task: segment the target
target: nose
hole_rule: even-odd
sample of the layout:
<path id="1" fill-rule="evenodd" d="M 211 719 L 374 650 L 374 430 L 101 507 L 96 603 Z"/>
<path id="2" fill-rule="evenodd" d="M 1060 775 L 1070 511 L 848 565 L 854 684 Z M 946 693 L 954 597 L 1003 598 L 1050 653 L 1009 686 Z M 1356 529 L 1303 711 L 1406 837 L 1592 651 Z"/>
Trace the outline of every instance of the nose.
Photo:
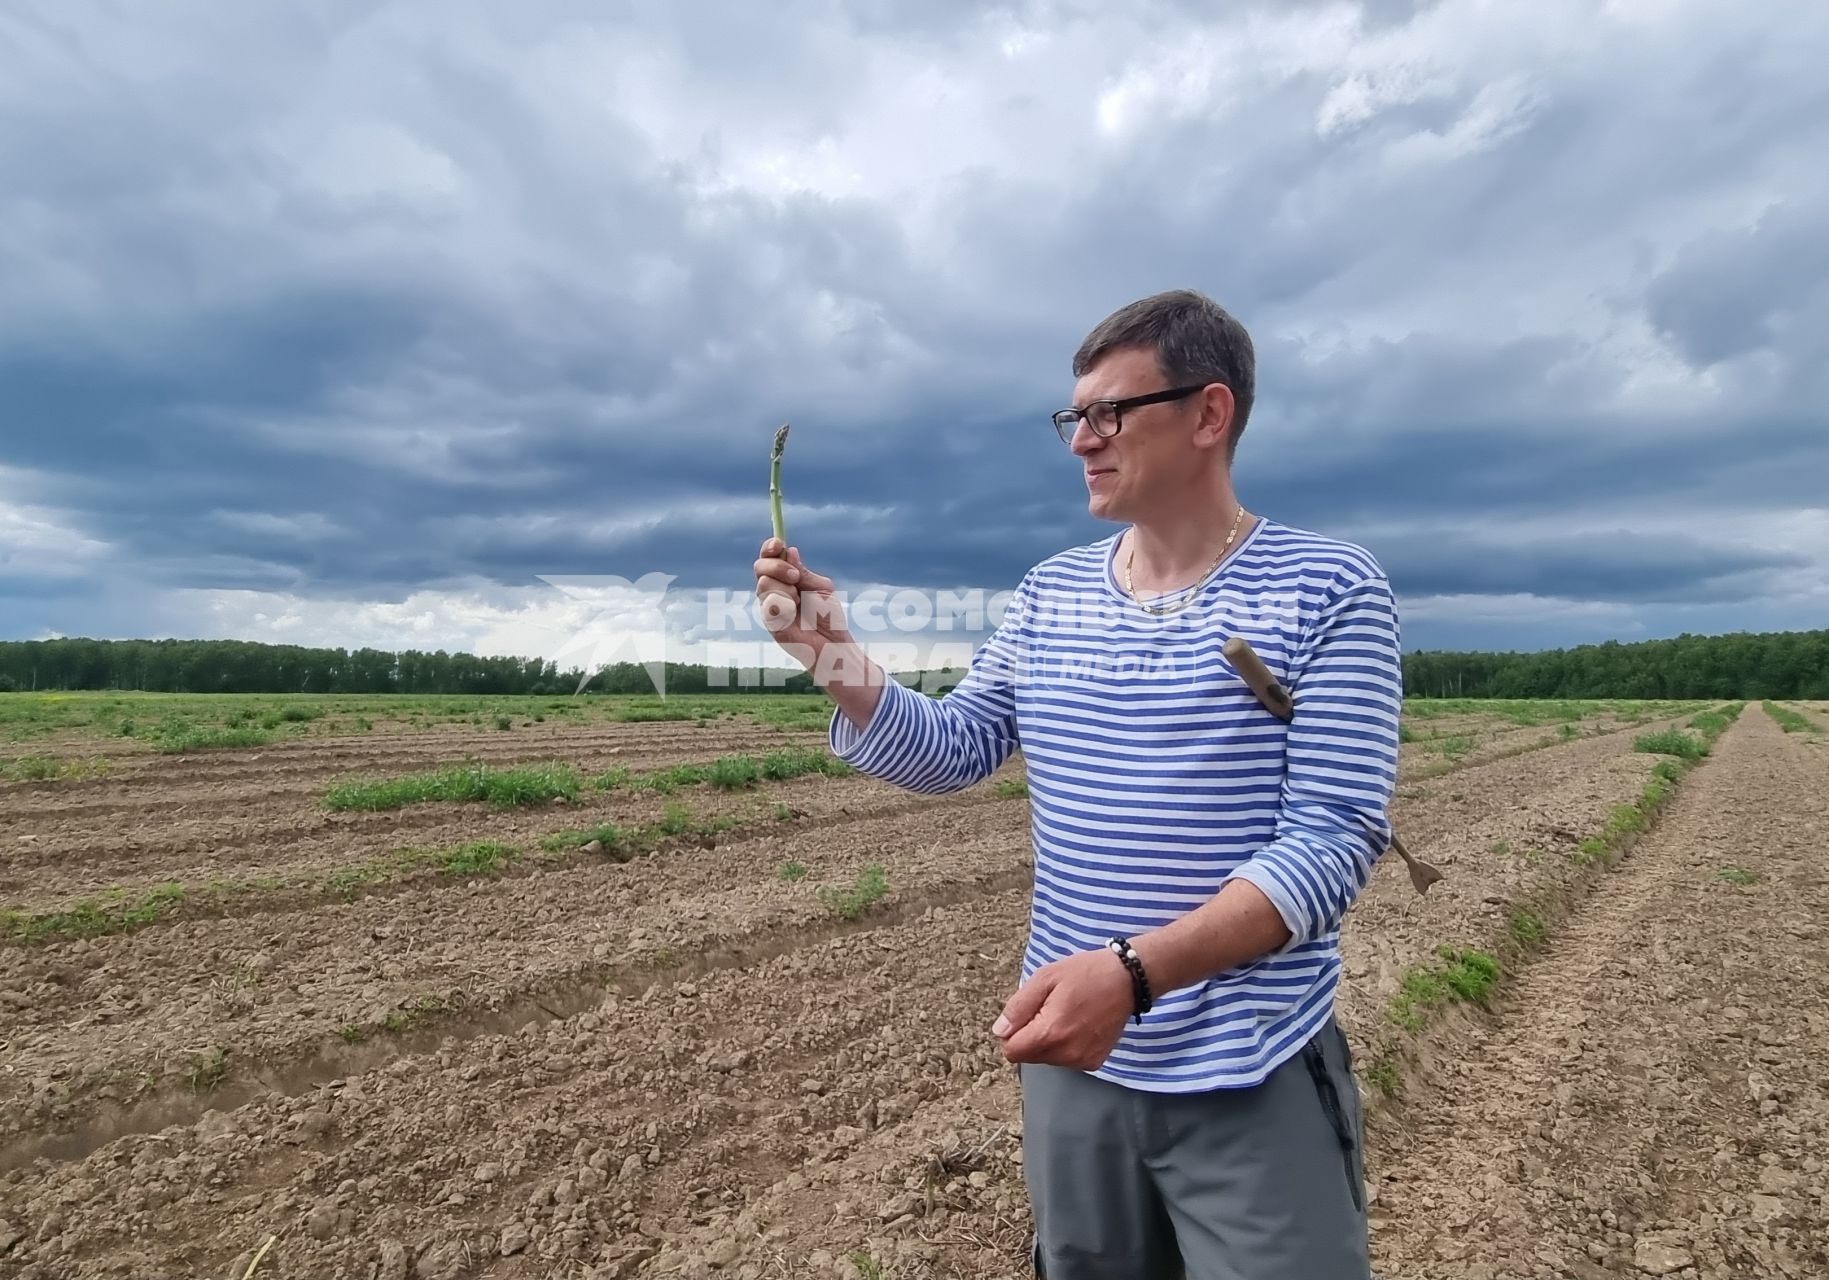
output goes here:
<path id="1" fill-rule="evenodd" d="M 1109 441 L 1093 431 L 1086 420 L 1082 418 L 1076 424 L 1070 443 L 1070 448 L 1075 455 L 1082 457 L 1104 448 Z"/>

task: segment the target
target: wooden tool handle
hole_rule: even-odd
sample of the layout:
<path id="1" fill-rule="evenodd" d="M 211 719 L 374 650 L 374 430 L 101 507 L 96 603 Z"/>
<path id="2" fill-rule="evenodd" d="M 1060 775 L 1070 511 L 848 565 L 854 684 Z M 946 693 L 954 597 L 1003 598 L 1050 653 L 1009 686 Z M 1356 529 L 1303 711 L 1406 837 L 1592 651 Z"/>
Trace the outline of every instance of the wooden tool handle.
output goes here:
<path id="1" fill-rule="evenodd" d="M 1267 669 L 1244 638 L 1235 636 L 1227 640 L 1222 647 L 1222 653 L 1233 665 L 1261 703 L 1271 712 L 1287 722 L 1293 718 L 1293 703 L 1290 693 Z"/>

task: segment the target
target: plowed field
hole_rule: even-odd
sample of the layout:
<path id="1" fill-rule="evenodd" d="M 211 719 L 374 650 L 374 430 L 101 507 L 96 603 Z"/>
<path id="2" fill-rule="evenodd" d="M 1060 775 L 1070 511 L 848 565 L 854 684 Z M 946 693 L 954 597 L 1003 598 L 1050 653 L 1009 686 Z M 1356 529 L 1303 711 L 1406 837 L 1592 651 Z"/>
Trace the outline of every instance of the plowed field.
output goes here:
<path id="1" fill-rule="evenodd" d="M 376 811 L 327 810 L 330 786 L 486 758 L 498 766 L 563 760 L 585 775 L 821 746 L 821 735 L 717 725 L 562 726 L 509 741 L 480 734 L 299 741 L 249 750 L 138 758 L 105 776 L 0 785 L 0 895 L 15 926 L 0 945 L 0 1269 L 25 1278 L 242 1276 L 277 1277 L 1020 1276 L 1027 1225 L 1015 1084 L 986 1029 L 1015 981 L 1031 862 L 1020 759 L 968 793 L 924 798 L 841 772 L 657 790 L 618 786 L 516 807 L 437 800 Z M 1408 846 L 1447 876 L 1419 897 L 1393 854 L 1348 918 L 1342 1008 L 1372 1118 L 1376 1243 L 1387 1276 L 1611 1275 L 1685 1256 L 1694 1276 L 1823 1275 L 1823 1058 L 1829 1015 L 1805 976 L 1824 946 L 1825 753 L 1810 734 L 1785 734 L 1752 703 L 1691 767 L 1634 745 L 1645 731 L 1689 725 L 1696 708 L 1591 716 L 1566 730 L 1462 713 L 1417 722 L 1393 815 Z M 1471 1004 L 1445 994 L 1438 975 L 1467 952 L 1492 959 L 1501 981 Z M 476 860 L 403 857 L 485 842 L 499 853 Z M 559 839 L 610 830 L 649 834 L 628 844 Z"/>

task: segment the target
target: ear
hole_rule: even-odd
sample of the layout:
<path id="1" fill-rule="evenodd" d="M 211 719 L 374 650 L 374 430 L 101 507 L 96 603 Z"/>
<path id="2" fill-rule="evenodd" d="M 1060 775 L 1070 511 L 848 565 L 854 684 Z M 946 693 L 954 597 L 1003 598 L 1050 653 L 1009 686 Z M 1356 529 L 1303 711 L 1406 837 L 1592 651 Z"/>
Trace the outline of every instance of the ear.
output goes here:
<path id="1" fill-rule="evenodd" d="M 1195 445 L 1204 448 L 1217 448 L 1226 445 L 1236 410 L 1236 403 L 1231 389 L 1223 383 L 1214 382 L 1207 385 L 1199 394 L 1197 401 L 1199 414 L 1194 437 Z"/>

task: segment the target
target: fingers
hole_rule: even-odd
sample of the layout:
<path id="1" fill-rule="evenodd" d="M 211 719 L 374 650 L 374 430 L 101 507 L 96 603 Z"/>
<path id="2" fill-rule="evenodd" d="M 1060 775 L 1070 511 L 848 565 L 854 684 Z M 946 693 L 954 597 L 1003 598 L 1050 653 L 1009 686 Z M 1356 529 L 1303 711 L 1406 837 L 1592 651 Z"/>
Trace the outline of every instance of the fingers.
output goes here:
<path id="1" fill-rule="evenodd" d="M 1051 970 L 1042 969 L 1007 1001 L 1001 1014 L 991 1029 L 999 1039 L 1008 1039 L 1027 1026 L 1044 1005 L 1055 983 L 1055 975 Z"/>

